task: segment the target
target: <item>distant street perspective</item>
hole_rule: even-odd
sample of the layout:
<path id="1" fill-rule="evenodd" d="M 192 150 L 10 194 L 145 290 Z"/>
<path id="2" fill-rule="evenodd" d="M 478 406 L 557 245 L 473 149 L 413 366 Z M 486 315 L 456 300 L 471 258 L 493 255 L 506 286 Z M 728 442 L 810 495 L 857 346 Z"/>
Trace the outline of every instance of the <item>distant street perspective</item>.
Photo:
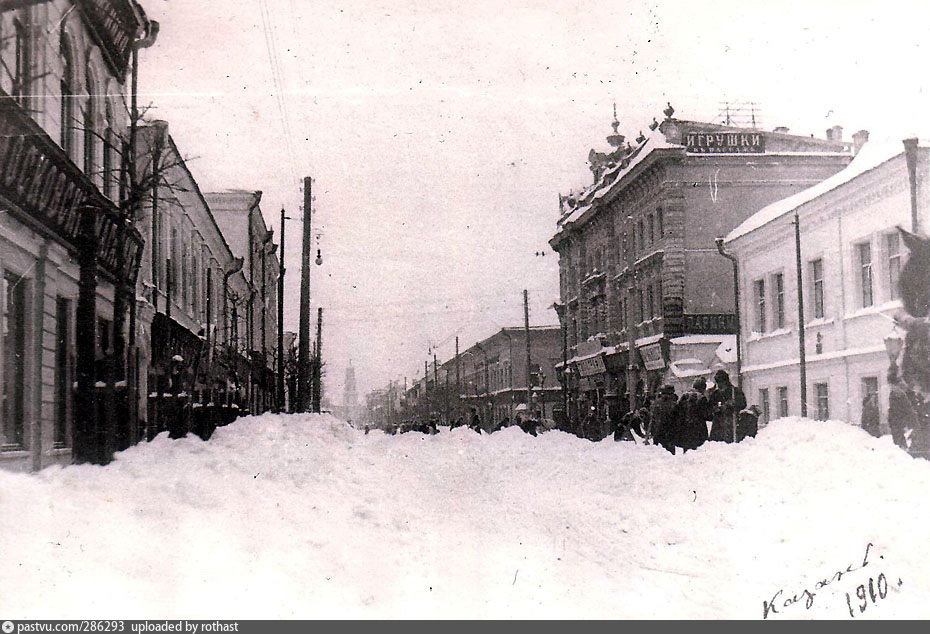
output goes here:
<path id="1" fill-rule="evenodd" d="M 129 619 L 889 619 L 930 617 L 929 541 L 930 420 L 930 86 L 901 70 L 930 66 L 925 30 L 930 10 L 919 3 L 823 0 L 751 7 L 742 1 L 428 2 L 217 0 L 0 0 L 0 620 L 95 616 Z"/>

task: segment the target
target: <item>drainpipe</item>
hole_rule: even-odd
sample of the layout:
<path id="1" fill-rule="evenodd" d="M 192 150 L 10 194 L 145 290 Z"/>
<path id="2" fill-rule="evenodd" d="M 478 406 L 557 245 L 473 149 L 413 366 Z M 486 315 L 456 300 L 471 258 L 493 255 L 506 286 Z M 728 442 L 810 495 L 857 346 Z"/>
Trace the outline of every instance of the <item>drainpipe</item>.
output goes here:
<path id="1" fill-rule="evenodd" d="M 742 339 L 741 316 L 741 302 L 738 265 L 737 258 L 724 250 L 724 238 L 719 237 L 715 239 L 716 248 L 720 255 L 731 261 L 733 270 L 733 279 L 737 336 L 736 340 L 737 350 L 736 373 L 736 385 L 742 390 Z"/>
<path id="2" fill-rule="evenodd" d="M 918 138 L 910 138 L 902 141 L 905 148 L 905 156 L 909 178 L 911 211 L 911 231 L 916 234 L 920 231 L 917 200 L 917 152 Z"/>

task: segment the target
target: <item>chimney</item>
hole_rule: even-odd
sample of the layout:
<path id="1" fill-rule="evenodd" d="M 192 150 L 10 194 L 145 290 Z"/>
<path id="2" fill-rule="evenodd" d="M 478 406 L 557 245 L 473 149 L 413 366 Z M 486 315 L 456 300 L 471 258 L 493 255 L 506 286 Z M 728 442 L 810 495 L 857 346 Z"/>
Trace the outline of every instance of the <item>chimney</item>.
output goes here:
<path id="1" fill-rule="evenodd" d="M 857 155 L 864 145 L 868 142 L 869 136 L 869 132 L 866 130 L 861 130 L 853 134 L 854 155 Z"/>
<path id="2" fill-rule="evenodd" d="M 787 134 L 789 132 L 789 128 L 785 126 L 779 126 L 775 128 L 774 127 L 774 132 L 783 134 Z"/>
<path id="3" fill-rule="evenodd" d="M 828 141 L 842 142 L 842 132 L 843 130 L 842 126 L 836 125 L 826 130 L 826 137 Z"/>

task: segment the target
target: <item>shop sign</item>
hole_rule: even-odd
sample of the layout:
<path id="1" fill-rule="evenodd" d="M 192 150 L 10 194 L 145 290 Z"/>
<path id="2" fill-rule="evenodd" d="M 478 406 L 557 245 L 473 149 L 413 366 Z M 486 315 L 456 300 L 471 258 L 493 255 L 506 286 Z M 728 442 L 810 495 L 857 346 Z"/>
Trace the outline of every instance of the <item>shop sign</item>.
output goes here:
<path id="1" fill-rule="evenodd" d="M 684 328 L 686 333 L 693 334 L 736 334 L 737 330 L 735 314 L 686 314 L 684 317 Z"/>
<path id="2" fill-rule="evenodd" d="M 597 374 L 601 374 L 606 372 L 606 369 L 602 355 L 598 355 L 593 357 L 581 360 L 577 362 L 578 371 L 581 376 L 585 377 Z"/>
<path id="3" fill-rule="evenodd" d="M 764 135 L 760 132 L 693 132 L 686 135 L 686 152 L 697 154 L 732 153 L 764 153 Z"/>
<path id="4" fill-rule="evenodd" d="M 661 343 L 654 343 L 639 348 L 640 355 L 643 361 L 644 366 L 646 370 L 658 370 L 666 367 L 664 356 L 662 355 Z"/>

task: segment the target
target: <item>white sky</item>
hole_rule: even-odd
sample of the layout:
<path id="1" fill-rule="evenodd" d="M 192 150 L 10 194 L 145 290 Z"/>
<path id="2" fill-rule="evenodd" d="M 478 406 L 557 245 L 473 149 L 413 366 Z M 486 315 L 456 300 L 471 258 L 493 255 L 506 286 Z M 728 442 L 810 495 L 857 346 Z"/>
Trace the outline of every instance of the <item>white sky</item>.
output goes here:
<path id="1" fill-rule="evenodd" d="M 522 325 L 522 289 L 529 288 L 531 323 L 558 323 L 550 306 L 558 295 L 558 260 L 548 247 L 557 216 L 557 193 L 590 184 L 586 161 L 589 148 L 604 149 L 615 100 L 623 134 L 634 138 L 671 101 L 681 119 L 717 120 L 722 100 L 759 102 L 764 128 L 786 125 L 794 132 L 823 136 L 827 126 L 843 124 L 846 137 L 864 127 L 876 138 L 900 139 L 927 129 L 930 11 L 919 2 L 821 0 L 764 2 L 545 0 L 445 0 L 390 2 L 361 0 L 142 0 L 145 8 L 163 27 L 155 47 L 142 52 L 141 101 L 155 103 L 154 116 L 165 119 L 203 189 L 262 189 L 264 215 L 277 231 L 280 206 L 299 219 L 301 177 L 314 176 L 314 226 L 325 263 L 312 271 L 313 304 L 324 306 L 324 358 L 328 364 L 328 395 L 340 403 L 344 370 L 350 358 L 356 368 L 360 393 L 421 372 L 431 343 L 442 361 L 452 356 L 457 333 L 463 348 L 503 326 Z M 287 224 L 287 329 L 298 329 L 300 222 Z M 275 84 L 268 44 L 281 70 Z"/>

